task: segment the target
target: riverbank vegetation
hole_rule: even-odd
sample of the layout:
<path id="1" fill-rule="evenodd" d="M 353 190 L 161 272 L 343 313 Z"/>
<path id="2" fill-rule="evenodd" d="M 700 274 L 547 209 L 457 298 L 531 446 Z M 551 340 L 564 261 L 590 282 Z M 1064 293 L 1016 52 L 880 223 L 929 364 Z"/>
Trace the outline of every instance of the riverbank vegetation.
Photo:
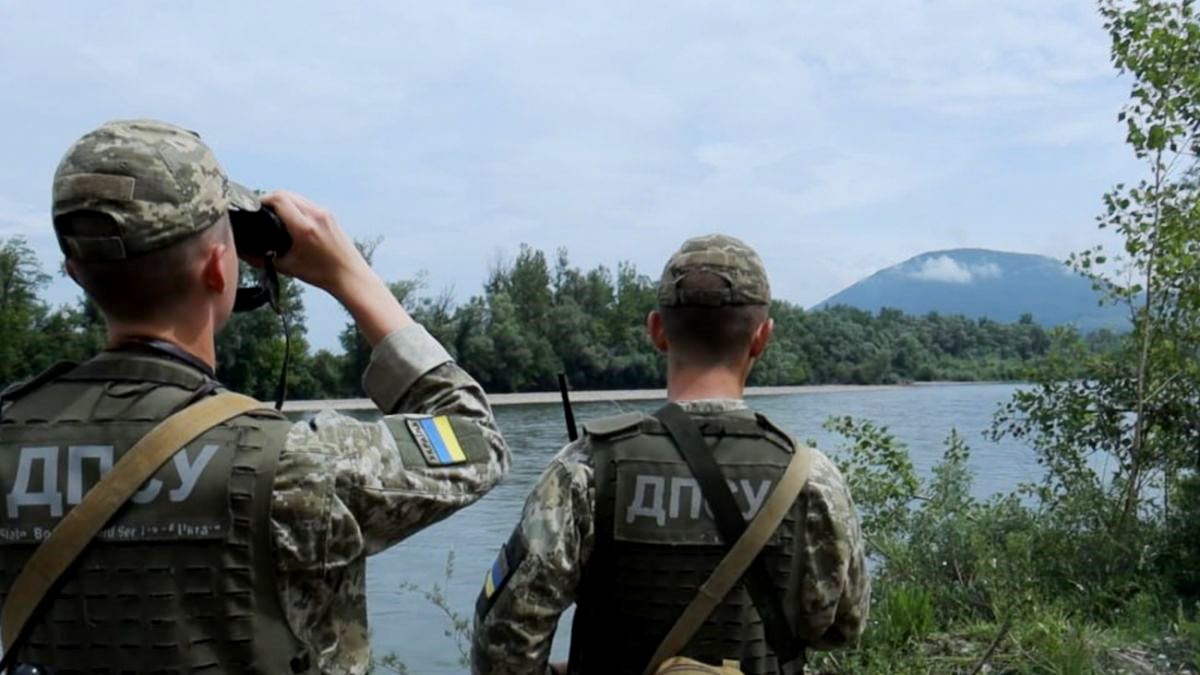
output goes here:
<path id="1" fill-rule="evenodd" d="M 916 475 L 906 453 L 886 431 L 862 420 L 833 420 L 830 425 L 850 440 L 839 456 L 864 520 L 874 564 L 873 619 L 862 645 L 847 652 L 817 656 L 813 664 L 825 672 L 1200 673 L 1200 478 L 1200 191 L 1200 25 L 1192 1 L 1102 0 L 1099 7 L 1112 40 L 1113 64 L 1132 81 L 1131 99 L 1120 114 L 1133 152 L 1146 165 L 1146 178 L 1106 194 L 1098 226 L 1118 232 L 1124 245 L 1115 255 L 1095 247 L 1072 258 L 1075 266 L 1105 290 L 1109 301 L 1128 307 L 1135 328 L 1112 349 L 1092 354 L 1058 344 L 1039 368 L 1034 385 L 1020 391 L 997 412 L 991 435 L 1021 439 L 1033 449 L 1045 476 L 1014 493 L 979 500 L 971 494 L 970 448 L 951 432 L 942 461 L 925 480 Z"/>

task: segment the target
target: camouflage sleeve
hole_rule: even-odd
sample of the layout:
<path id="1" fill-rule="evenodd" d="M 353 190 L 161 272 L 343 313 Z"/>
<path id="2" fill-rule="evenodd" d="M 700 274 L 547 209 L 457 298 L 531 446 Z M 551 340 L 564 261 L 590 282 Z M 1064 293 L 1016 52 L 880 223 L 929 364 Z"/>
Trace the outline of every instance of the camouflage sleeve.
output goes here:
<path id="1" fill-rule="evenodd" d="M 843 476 L 829 459 L 817 450 L 814 457 L 809 479 L 799 499 L 806 519 L 798 532 L 790 586 L 786 600 L 799 636 L 810 648 L 831 649 L 858 639 L 865 627 L 870 602 L 870 581 L 865 562 L 865 547 L 856 511 Z"/>
<path id="2" fill-rule="evenodd" d="M 584 439 L 571 444 L 549 465 L 525 503 L 521 521 L 487 573 L 476 608 L 471 659 L 473 673 L 493 675 L 543 673 L 548 661 L 553 638 L 560 616 L 574 601 L 582 570 L 592 551 L 594 540 L 594 497 L 593 476 Z"/>
<path id="3" fill-rule="evenodd" d="M 297 564 L 335 566 L 358 555 L 377 553 L 480 498 L 507 472 L 511 458 L 480 386 L 450 358 L 443 348 L 419 324 L 398 330 L 376 346 L 363 378 L 364 387 L 385 415 L 380 421 L 364 421 L 326 410 L 290 429 L 277 473 L 272 517 L 283 532 L 276 537 L 285 548 L 292 548 Z"/>

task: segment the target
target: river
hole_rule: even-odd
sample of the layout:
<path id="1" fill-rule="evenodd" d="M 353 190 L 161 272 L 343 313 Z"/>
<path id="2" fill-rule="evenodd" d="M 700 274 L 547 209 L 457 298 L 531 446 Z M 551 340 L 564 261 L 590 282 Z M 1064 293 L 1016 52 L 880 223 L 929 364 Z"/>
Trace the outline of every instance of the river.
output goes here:
<path id="1" fill-rule="evenodd" d="M 496 418 L 514 453 L 513 470 L 502 483 L 478 503 L 372 559 L 368 566 L 368 595 L 372 641 L 377 657 L 394 651 L 415 675 L 463 673 L 454 641 L 445 634 L 450 624 L 442 612 L 419 594 L 400 588 L 405 582 L 427 589 L 441 583 L 450 607 L 469 621 L 484 573 L 517 520 L 526 495 L 544 467 L 566 441 L 561 409 L 555 405 L 498 406 Z M 1016 386 L 1005 384 L 920 385 L 895 389 L 842 392 L 823 392 L 750 398 L 748 402 L 801 440 L 813 440 L 828 454 L 835 454 L 839 439 L 821 428 L 825 418 L 846 415 L 868 418 L 885 426 L 908 446 L 915 466 L 924 476 L 941 455 L 945 437 L 955 428 L 973 449 L 971 463 L 976 477 L 975 492 L 980 497 L 1010 491 L 1022 482 L 1034 479 L 1040 474 L 1030 449 L 1012 441 L 992 442 L 983 437 L 997 406 L 1010 397 Z M 611 402 L 577 404 L 575 413 L 580 421 L 627 410 L 653 410 L 660 402 Z M 561 624 L 553 652 L 562 659 L 569 637 L 569 613 Z M 446 555 L 454 552 L 454 573 L 445 584 Z"/>

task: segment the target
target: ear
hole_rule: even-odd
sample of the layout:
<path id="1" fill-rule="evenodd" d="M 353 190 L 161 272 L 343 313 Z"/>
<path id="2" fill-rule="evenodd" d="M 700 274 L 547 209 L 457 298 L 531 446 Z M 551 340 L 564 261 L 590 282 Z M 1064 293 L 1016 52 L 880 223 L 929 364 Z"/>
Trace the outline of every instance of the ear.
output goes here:
<path id="1" fill-rule="evenodd" d="M 201 281 L 205 288 L 217 294 L 222 294 L 230 284 L 236 283 L 235 279 L 230 278 L 225 267 L 224 258 L 229 245 L 223 242 L 219 242 L 211 245 L 203 259 L 201 270 Z"/>
<path id="2" fill-rule="evenodd" d="M 653 346 L 659 351 L 665 353 L 668 351 L 669 347 L 661 314 L 656 310 L 651 310 L 647 316 L 646 323 L 647 333 Z"/>
<path id="3" fill-rule="evenodd" d="M 773 332 L 774 324 L 773 319 L 769 318 L 755 330 L 751 340 L 749 354 L 752 359 L 756 359 L 760 357 L 767 345 Z"/>

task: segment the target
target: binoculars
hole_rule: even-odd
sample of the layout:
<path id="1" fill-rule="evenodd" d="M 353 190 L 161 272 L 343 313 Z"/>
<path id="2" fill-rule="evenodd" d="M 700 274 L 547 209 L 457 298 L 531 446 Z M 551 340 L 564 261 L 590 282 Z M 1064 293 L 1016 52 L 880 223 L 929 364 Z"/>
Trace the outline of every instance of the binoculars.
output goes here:
<path id="1" fill-rule="evenodd" d="M 248 211 L 234 208 L 229 211 L 231 225 L 236 248 L 239 256 L 265 259 L 272 256 L 277 258 L 285 254 L 292 246 L 292 239 L 282 222 L 272 208 L 264 204 L 256 211 Z"/>
<path id="2" fill-rule="evenodd" d="M 293 241 L 279 217 L 269 206 L 264 204 L 256 211 L 230 209 L 229 214 L 236 249 L 240 258 L 260 260 L 263 270 L 259 286 L 238 289 L 234 307 L 235 312 L 251 311 L 268 303 L 277 313 L 281 313 L 279 280 L 273 261 L 283 255 L 291 248 Z"/>

